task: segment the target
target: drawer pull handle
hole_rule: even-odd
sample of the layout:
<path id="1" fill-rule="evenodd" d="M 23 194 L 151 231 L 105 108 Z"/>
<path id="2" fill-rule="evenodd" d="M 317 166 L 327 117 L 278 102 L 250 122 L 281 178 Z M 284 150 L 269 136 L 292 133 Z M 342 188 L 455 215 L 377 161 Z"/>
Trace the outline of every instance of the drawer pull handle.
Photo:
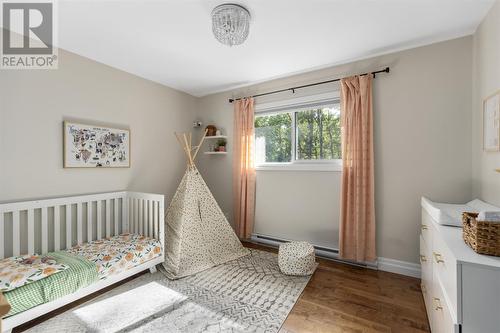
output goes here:
<path id="1" fill-rule="evenodd" d="M 427 225 L 422 224 L 421 226 L 421 230 L 427 230 L 428 229 Z"/>
<path id="2" fill-rule="evenodd" d="M 422 262 L 426 262 L 427 260 L 425 255 L 420 255 L 420 260 L 421 264 Z"/>
<path id="3" fill-rule="evenodd" d="M 435 297 L 433 299 L 435 305 L 435 309 L 436 311 L 441 310 L 444 308 L 441 306 L 440 299 Z"/>
<path id="4" fill-rule="evenodd" d="M 434 252 L 433 251 L 433 255 L 435 259 L 436 263 L 442 263 L 446 262 L 442 259 L 442 255 L 438 253 Z"/>
<path id="5" fill-rule="evenodd" d="M 426 293 L 426 289 L 424 284 L 422 282 L 421 285 L 421 289 L 424 294 Z"/>

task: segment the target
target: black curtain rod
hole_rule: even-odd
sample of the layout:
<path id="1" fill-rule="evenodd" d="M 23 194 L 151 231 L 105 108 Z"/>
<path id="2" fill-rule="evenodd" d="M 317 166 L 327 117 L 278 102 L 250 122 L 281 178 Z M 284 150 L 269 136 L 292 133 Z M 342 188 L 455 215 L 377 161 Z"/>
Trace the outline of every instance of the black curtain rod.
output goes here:
<path id="1" fill-rule="evenodd" d="M 249 97 L 259 97 L 287 91 L 292 91 L 294 94 L 296 89 L 306 88 L 308 87 L 325 84 L 330 83 L 337 82 L 341 80 L 340 78 L 336 78 L 338 79 L 334 79 L 315 83 L 299 86 L 283 89 L 273 91 L 254 95 Z M 370 73 L 366 73 L 360 74 L 358 75 L 361 76 L 370 74 L 374 76 L 379 73 L 389 73 L 391 68 L 387 67 L 385 69 L 376 71 Z M 229 99 L 229 103 L 233 103 L 236 100 L 240 100 L 243 98 L 236 98 L 234 99 Z"/>

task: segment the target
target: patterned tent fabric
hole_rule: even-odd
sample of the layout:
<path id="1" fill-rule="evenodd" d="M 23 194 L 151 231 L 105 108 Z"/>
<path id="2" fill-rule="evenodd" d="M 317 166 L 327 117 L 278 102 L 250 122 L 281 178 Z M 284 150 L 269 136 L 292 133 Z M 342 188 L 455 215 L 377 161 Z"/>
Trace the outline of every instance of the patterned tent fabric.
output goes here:
<path id="1" fill-rule="evenodd" d="M 188 276 L 249 254 L 248 250 L 244 248 L 221 210 L 212 194 L 195 166 L 191 164 L 187 170 L 182 180 L 167 211 L 166 222 L 165 262 L 163 264 L 168 278 L 175 279 Z"/>

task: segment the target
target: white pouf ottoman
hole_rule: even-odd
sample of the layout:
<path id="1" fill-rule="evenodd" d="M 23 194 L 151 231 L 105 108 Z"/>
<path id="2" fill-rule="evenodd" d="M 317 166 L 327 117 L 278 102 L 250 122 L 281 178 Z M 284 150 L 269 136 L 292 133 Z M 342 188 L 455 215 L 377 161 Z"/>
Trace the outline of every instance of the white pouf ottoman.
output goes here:
<path id="1" fill-rule="evenodd" d="M 310 275 L 314 272 L 316 265 L 314 247 L 310 244 L 306 242 L 290 242 L 279 245 L 278 264 L 282 273 L 288 275 L 295 275 L 299 276 Z"/>

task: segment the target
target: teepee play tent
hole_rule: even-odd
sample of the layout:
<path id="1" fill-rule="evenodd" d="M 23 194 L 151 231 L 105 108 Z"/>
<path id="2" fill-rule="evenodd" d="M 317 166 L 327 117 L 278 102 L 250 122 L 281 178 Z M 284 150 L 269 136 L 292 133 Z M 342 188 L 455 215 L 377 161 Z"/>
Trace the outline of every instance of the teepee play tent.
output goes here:
<path id="1" fill-rule="evenodd" d="M 166 275 L 172 280 L 190 275 L 249 254 L 248 250 L 243 247 L 194 164 L 196 156 L 205 138 L 206 132 L 198 146 L 191 146 L 191 134 L 176 135 L 187 156 L 187 169 L 166 213 L 165 261 L 163 265 L 166 271 Z"/>

